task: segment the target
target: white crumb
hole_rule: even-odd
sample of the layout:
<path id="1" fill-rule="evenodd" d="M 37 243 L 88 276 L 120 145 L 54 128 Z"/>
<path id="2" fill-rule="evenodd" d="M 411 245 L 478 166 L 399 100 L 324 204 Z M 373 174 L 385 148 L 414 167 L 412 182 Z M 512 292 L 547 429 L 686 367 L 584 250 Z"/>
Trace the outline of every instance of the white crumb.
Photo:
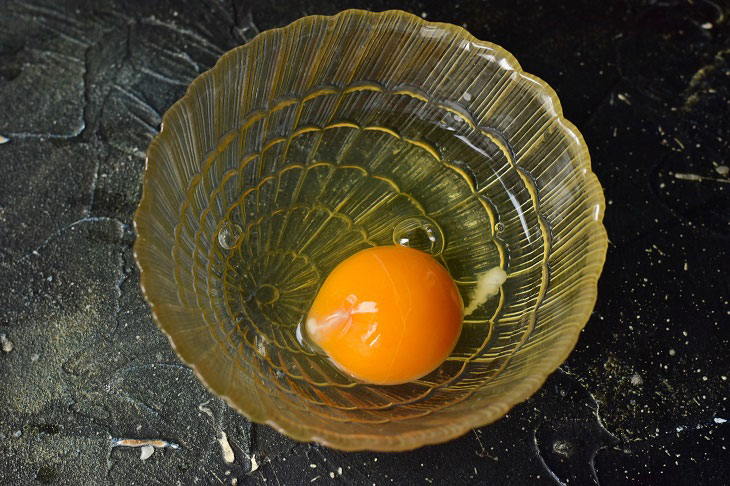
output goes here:
<path id="1" fill-rule="evenodd" d="M 14 348 L 14 345 L 12 341 L 3 333 L 4 334 L 0 334 L 0 346 L 3 352 L 7 353 L 11 352 Z"/>
<path id="2" fill-rule="evenodd" d="M 151 445 L 145 445 L 140 448 L 140 459 L 143 461 L 147 460 L 154 452 L 155 448 Z"/>
<path id="3" fill-rule="evenodd" d="M 226 432 L 220 431 L 217 439 L 221 447 L 223 454 L 223 458 L 226 463 L 233 463 L 235 459 L 234 453 L 228 441 Z"/>
<path id="4" fill-rule="evenodd" d="M 206 405 L 212 400 L 206 400 L 208 401 L 202 403 L 198 405 L 198 410 L 204 413 L 209 416 L 209 417 L 214 418 L 214 416 L 212 410 Z"/>

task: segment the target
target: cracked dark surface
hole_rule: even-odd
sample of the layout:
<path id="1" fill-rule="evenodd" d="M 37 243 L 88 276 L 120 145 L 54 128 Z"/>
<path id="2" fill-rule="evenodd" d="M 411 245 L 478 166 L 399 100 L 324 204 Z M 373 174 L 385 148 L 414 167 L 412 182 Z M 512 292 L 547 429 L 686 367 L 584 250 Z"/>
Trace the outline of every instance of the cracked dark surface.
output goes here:
<path id="1" fill-rule="evenodd" d="M 289 440 L 266 426 L 251 424 L 208 393 L 176 357 L 154 324 L 139 291 L 138 274 L 131 255 L 131 217 L 139 197 L 145 151 L 164 113 L 195 76 L 212 66 L 221 53 L 252 38 L 258 31 L 280 26 L 306 14 L 331 14 L 344 7 L 330 1 L 284 2 L 253 1 L 99 2 L 35 0 L 31 2 L 0 1 L 0 135 L 11 140 L 0 145 L 0 310 L 0 483 L 5 484 L 483 484 L 729 484 L 730 308 L 730 187 L 727 170 L 730 147 L 730 5 L 708 1 L 555 2 L 444 2 L 438 7 L 416 2 L 355 1 L 346 5 L 377 10 L 396 7 L 467 27 L 475 36 L 503 45 L 519 59 L 524 69 L 545 79 L 559 94 L 566 116 L 583 132 L 608 201 L 605 222 L 611 241 L 596 308 L 574 352 L 538 393 L 500 421 L 451 442 L 402 454 L 345 453 Z M 180 448 L 160 448 L 142 462 L 139 449 L 113 445 L 120 439 L 162 439 Z M 235 459 L 227 464 L 219 440 L 223 431 Z"/>

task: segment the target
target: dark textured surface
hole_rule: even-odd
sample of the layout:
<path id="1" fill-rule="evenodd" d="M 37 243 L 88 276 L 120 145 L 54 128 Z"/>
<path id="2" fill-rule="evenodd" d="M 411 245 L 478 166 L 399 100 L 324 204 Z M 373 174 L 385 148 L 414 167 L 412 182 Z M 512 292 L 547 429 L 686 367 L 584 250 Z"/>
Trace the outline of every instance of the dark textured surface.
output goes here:
<path id="1" fill-rule="evenodd" d="M 39 0 L 28 3 L 0 0 L 0 135 L 11 140 L 0 147 L 0 484 L 309 484 L 729 484 L 730 312 L 730 181 L 727 174 L 730 145 L 730 5 L 706 1 L 542 2 L 444 2 L 434 7 L 415 2 L 226 2 L 213 0 L 177 2 L 83 2 Z M 515 54 L 525 70 L 544 78 L 560 95 L 566 115 L 583 132 L 608 201 L 605 221 L 611 243 L 594 313 L 572 355 L 537 394 L 500 421 L 450 443 L 403 454 L 342 453 L 314 445 L 294 443 L 265 426 L 252 425 L 209 394 L 178 360 L 152 321 L 138 288 L 138 274 L 131 255 L 131 216 L 138 200 L 145 150 L 165 110 L 183 94 L 188 83 L 226 51 L 263 30 L 285 24 L 305 14 L 333 13 L 345 6 L 403 9 L 467 27 L 476 37 L 496 42 Z M 142 462 L 139 449 L 114 444 L 115 439 L 161 439 L 177 447 L 160 448 Z M 224 461 L 222 432 L 235 455 L 232 464 Z"/>

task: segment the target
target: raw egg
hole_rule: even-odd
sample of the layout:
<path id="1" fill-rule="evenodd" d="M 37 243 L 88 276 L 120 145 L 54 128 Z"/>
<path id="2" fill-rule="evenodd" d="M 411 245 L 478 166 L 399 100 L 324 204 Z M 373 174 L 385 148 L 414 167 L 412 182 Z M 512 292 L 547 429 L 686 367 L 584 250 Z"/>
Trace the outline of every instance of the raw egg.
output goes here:
<path id="1" fill-rule="evenodd" d="M 397 246 L 382 246 L 363 250 L 342 261 L 325 280 L 310 309 L 306 323 L 307 336 L 329 356 L 330 360 L 344 372 L 361 381 L 374 384 L 392 385 L 416 380 L 437 368 L 453 350 L 461 332 L 464 309 L 462 300 L 455 283 L 445 268 L 429 254 L 415 249 Z"/>

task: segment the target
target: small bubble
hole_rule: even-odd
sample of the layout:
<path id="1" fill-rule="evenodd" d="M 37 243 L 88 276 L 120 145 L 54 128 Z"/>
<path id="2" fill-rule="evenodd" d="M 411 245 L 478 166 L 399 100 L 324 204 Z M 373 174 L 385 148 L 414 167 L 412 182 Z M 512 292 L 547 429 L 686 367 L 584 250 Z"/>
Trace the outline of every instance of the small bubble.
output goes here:
<path id="1" fill-rule="evenodd" d="M 242 231 L 239 225 L 226 222 L 221 227 L 218 234 L 218 242 L 221 247 L 227 250 L 233 249 L 241 243 L 242 237 Z"/>
<path id="2" fill-rule="evenodd" d="M 495 229 L 496 233 L 503 233 L 505 229 L 505 225 L 502 223 L 498 223 L 495 225 Z"/>
<path id="3" fill-rule="evenodd" d="M 417 249 L 428 252 L 435 256 L 440 254 L 443 250 L 444 243 L 442 234 L 438 225 L 428 218 L 424 217 L 414 217 L 403 220 L 396 225 L 393 232 L 393 243 L 397 245 Z"/>

